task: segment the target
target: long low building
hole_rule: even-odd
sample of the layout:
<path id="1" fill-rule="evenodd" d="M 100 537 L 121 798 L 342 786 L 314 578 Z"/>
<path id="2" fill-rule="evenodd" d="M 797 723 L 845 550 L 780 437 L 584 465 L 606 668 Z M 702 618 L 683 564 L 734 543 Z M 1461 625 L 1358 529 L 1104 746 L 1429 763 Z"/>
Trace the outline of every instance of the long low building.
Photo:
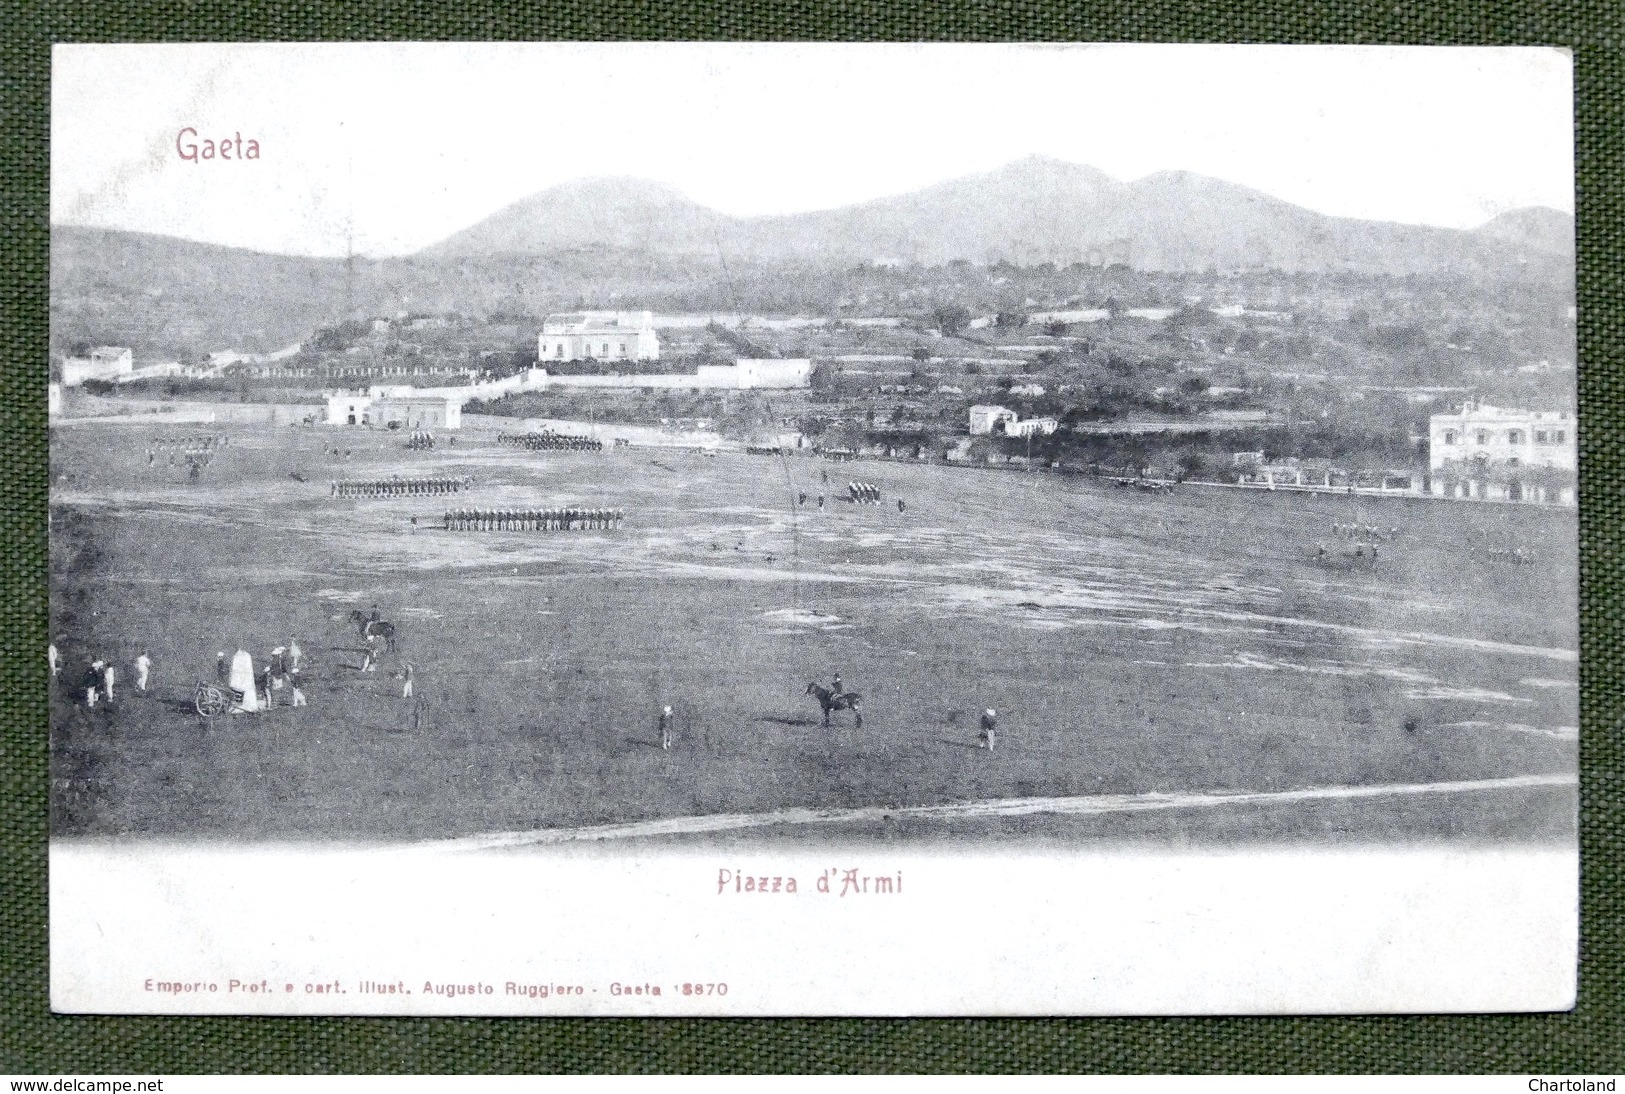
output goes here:
<path id="1" fill-rule="evenodd" d="M 810 387 L 813 363 L 810 359 L 740 359 L 731 365 L 699 365 L 694 373 L 551 375 L 543 374 L 540 386 L 631 389 L 781 390 Z"/>
<path id="2" fill-rule="evenodd" d="M 533 368 L 503 379 L 455 387 L 416 388 L 411 385 L 374 385 L 366 392 L 334 392 L 327 395 L 326 425 L 377 425 L 416 428 L 458 429 L 461 425 L 461 408 L 470 401 L 487 401 L 522 392 L 532 392 L 555 388 L 583 387 L 632 390 L 645 389 L 780 390 L 810 387 L 813 364 L 810 359 L 741 359 L 730 365 L 700 365 L 694 373 L 674 373 L 614 375 L 602 374 L 551 376 L 543 368 Z"/>
<path id="3" fill-rule="evenodd" d="M 463 399 L 425 393 L 396 392 L 388 394 L 337 393 L 328 395 L 326 423 L 332 425 L 382 426 L 387 428 L 424 429 L 460 429 Z"/>

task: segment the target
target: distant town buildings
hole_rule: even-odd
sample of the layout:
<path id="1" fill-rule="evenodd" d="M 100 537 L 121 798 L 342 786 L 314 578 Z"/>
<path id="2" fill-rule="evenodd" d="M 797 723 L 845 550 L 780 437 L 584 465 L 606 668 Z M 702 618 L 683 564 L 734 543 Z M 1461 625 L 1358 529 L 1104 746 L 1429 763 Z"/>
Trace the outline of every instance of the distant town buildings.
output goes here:
<path id="1" fill-rule="evenodd" d="M 89 380 L 114 381 L 133 372 L 133 357 L 131 349 L 124 347 L 102 346 L 91 349 L 86 357 L 66 357 L 62 364 L 62 384 L 66 387 L 78 386 Z"/>
<path id="2" fill-rule="evenodd" d="M 1470 470 L 1496 468 L 1541 467 L 1575 471 L 1577 446 L 1574 415 L 1567 411 L 1534 411 L 1496 407 L 1480 402 L 1468 401 L 1459 413 L 1434 415 L 1430 419 L 1430 468 L 1435 471 L 1451 468 Z"/>
<path id="3" fill-rule="evenodd" d="M 651 312 L 615 312 L 593 311 L 550 315 L 545 318 L 538 340 L 538 363 L 590 360 L 625 361 L 654 360 L 659 359 L 659 342 Z"/>

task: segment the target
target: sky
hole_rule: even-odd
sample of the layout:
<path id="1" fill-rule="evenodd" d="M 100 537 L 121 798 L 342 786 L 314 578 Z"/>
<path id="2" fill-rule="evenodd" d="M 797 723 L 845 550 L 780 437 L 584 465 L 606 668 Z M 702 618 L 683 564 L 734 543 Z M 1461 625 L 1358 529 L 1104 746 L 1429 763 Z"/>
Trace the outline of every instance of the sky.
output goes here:
<path id="1" fill-rule="evenodd" d="M 827 208 L 911 190 L 1036 154 L 1094 166 L 1123 181 L 1174 168 L 1224 178 L 1327 214 L 1465 228 L 1527 204 L 1573 210 L 1572 62 L 1567 52 L 1533 48 L 1110 45 L 1100 46 L 699 44 L 374 44 L 57 45 L 52 60 L 52 221 L 147 231 L 286 254 L 405 254 L 442 239 L 518 199 L 573 178 L 620 175 L 656 179 L 725 214 L 755 215 Z M 185 161 L 176 147 L 184 126 L 204 138 L 258 141 L 258 160 Z"/>

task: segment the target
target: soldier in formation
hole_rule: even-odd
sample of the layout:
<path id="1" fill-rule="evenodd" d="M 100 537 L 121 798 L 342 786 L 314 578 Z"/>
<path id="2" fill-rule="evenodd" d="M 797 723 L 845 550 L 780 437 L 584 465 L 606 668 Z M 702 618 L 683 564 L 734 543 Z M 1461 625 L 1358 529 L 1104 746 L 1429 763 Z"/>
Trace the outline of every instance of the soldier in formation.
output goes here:
<path id="1" fill-rule="evenodd" d="M 532 450 L 601 451 L 604 445 L 597 439 L 544 430 L 522 434 L 510 434 L 502 433 L 497 436 L 500 444 Z"/>
<path id="2" fill-rule="evenodd" d="M 431 496 L 456 492 L 469 485 L 469 480 L 450 478 L 419 478 L 407 479 L 397 476 L 390 479 L 365 481 L 345 480 L 330 481 L 330 496 L 349 497 Z"/>
<path id="3" fill-rule="evenodd" d="M 619 528 L 624 516 L 624 509 L 599 507 L 557 507 L 538 509 L 533 508 L 488 510 L 484 509 L 458 509 L 444 511 L 441 528 L 451 531 L 520 531 L 525 532 L 591 530 L 614 530 Z"/>

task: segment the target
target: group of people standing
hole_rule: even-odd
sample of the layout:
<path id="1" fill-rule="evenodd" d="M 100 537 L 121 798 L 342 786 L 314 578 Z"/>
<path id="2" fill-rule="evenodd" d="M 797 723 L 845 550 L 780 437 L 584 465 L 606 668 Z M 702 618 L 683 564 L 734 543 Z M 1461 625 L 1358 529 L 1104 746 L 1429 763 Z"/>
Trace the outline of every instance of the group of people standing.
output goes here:
<path id="1" fill-rule="evenodd" d="M 543 531 L 612 530 L 619 527 L 624 516 L 624 509 L 589 507 L 558 507 L 560 508 L 482 510 L 470 509 L 448 510 L 443 517 L 443 529 L 462 531 Z"/>
<path id="2" fill-rule="evenodd" d="M 302 687 L 303 653 L 296 639 L 290 639 L 288 645 L 275 647 L 264 665 L 256 665 L 251 655 L 240 649 L 230 657 L 223 650 L 217 652 L 216 667 L 217 682 L 232 693 L 235 703 L 241 708 L 250 710 L 277 706 L 275 693 L 285 687 L 290 690 L 289 705 L 295 707 L 308 706 Z"/>
<path id="3" fill-rule="evenodd" d="M 118 674 L 114 662 L 96 656 L 87 660 L 79 681 L 80 693 L 87 708 L 93 708 L 100 702 L 113 703 Z M 139 694 L 146 694 L 149 685 L 152 661 L 143 651 L 131 663 L 134 670 L 135 686 Z M 47 648 L 48 665 L 53 681 L 60 681 L 65 662 L 56 644 L 52 641 Z"/>

